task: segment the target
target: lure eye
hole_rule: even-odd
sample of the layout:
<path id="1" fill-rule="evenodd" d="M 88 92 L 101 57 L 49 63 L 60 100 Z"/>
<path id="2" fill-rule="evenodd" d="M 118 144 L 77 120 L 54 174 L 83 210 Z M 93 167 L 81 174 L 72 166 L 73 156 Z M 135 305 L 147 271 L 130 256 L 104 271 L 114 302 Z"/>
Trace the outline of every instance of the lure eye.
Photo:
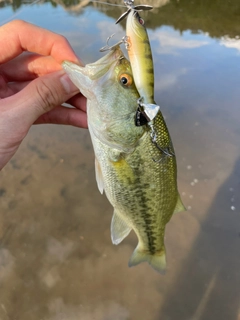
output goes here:
<path id="1" fill-rule="evenodd" d="M 140 16 L 139 18 L 139 23 L 142 25 L 144 25 L 144 21 Z"/>
<path id="2" fill-rule="evenodd" d="M 135 12 L 136 17 L 138 21 L 141 25 L 144 25 L 145 21 L 144 23 L 144 19 L 142 19 L 138 13 L 139 12 Z"/>
<path id="3" fill-rule="evenodd" d="M 128 74 L 121 74 L 119 80 L 120 78 L 120 83 L 124 86 L 128 87 L 131 86 L 133 80 L 131 76 Z"/>

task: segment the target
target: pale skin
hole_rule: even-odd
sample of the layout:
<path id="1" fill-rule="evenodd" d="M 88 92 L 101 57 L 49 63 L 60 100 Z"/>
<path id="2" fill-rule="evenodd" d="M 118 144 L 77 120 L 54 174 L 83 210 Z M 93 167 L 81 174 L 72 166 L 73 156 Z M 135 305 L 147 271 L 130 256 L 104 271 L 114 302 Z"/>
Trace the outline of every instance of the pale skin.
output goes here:
<path id="1" fill-rule="evenodd" d="M 63 60 L 68 60 L 80 64 L 82 64 L 74 52 L 67 40 L 62 36 L 23 21 L 15 20 L 0 27 L 0 44 L 5 44 L 0 46 L 0 170 L 6 165 L 16 152 L 19 146 L 33 124 L 42 124 L 46 123 L 70 125 L 83 128 L 87 128 L 86 106 L 86 100 L 79 92 L 62 69 L 61 64 Z M 61 105 L 65 102 L 70 104 L 75 108 L 68 108 Z"/>

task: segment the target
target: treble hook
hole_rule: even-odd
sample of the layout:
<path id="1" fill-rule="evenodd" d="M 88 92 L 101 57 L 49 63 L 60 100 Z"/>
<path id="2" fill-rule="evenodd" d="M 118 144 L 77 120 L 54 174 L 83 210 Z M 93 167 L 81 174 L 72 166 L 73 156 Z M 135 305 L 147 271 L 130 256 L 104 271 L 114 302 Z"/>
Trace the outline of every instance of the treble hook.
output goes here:
<path id="1" fill-rule="evenodd" d="M 164 148 L 162 148 L 158 145 L 157 140 L 157 136 L 152 123 L 149 123 L 149 125 L 151 129 L 151 138 L 152 142 L 158 149 L 159 150 L 165 155 L 171 157 L 175 156 L 174 152 L 173 152 L 168 148 L 170 147 Z M 160 160 L 157 160 L 153 159 L 154 162 L 160 162 L 162 161 L 162 157 Z"/>
<path id="2" fill-rule="evenodd" d="M 119 41 L 115 44 L 111 46 L 108 45 L 109 41 L 115 34 L 115 33 L 113 34 L 107 38 L 107 45 L 103 47 L 98 51 L 103 52 L 110 50 L 112 50 L 117 46 L 118 46 L 123 43 L 127 44 L 127 38 L 129 37 L 125 36 Z"/>

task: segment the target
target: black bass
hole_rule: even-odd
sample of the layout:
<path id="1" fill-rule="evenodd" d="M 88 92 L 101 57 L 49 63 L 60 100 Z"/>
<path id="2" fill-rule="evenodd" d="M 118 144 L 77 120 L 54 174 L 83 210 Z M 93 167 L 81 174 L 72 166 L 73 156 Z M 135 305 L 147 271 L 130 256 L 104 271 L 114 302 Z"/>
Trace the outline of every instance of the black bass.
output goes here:
<path id="1" fill-rule="evenodd" d="M 152 129 L 147 125 L 135 126 L 135 117 L 138 104 L 139 94 L 134 83 L 130 63 L 124 56 L 120 48 L 116 46 L 97 62 L 82 67 L 67 61 L 63 62 L 63 67 L 78 88 L 87 99 L 88 124 L 96 158 L 95 162 L 96 178 L 100 193 L 104 190 L 108 199 L 114 208 L 114 212 L 111 224 L 111 236 L 113 244 L 119 244 L 129 233 L 133 229 L 138 238 L 138 244 L 129 261 L 129 266 L 134 266 L 146 260 L 156 271 L 165 272 L 166 262 L 164 240 L 165 227 L 174 213 L 184 210 L 177 188 L 177 174 L 176 161 L 170 136 L 160 110 L 152 122 Z"/>

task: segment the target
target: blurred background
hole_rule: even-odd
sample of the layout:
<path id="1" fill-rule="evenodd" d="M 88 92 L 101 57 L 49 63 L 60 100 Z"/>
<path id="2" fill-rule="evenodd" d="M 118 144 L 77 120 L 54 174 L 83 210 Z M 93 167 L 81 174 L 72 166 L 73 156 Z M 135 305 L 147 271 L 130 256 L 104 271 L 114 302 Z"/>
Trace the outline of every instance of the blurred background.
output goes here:
<path id="1" fill-rule="evenodd" d="M 48 125 L 34 126 L 12 160 L 0 173 L 0 320 L 7 320 L 181 320 L 240 320 L 240 112 L 240 23 L 240 2 L 236 0 L 151 0 L 144 2 L 153 6 L 154 10 L 142 13 L 152 46 L 155 70 L 155 97 L 165 117 L 174 144 L 177 157 L 179 190 L 187 211 L 175 215 L 167 226 L 166 241 L 168 271 L 163 277 L 145 263 L 133 268 L 128 268 L 128 260 L 138 241 L 133 232 L 118 246 L 112 245 L 110 237 L 110 225 L 113 209 L 104 196 L 99 194 L 95 180 L 93 151 L 88 131 L 71 127 Z M 102 4 L 91 1 L 19 1 L 0 1 L 0 25 L 14 19 L 22 19 L 61 34 L 67 38 L 84 63 L 94 62 L 102 56 L 99 49 L 105 45 L 107 37 L 115 32 L 114 40 L 119 40 L 125 33 L 125 21 L 115 26 L 115 21 L 126 9 L 111 4 L 123 5 L 123 1 L 106 1 Z"/>

